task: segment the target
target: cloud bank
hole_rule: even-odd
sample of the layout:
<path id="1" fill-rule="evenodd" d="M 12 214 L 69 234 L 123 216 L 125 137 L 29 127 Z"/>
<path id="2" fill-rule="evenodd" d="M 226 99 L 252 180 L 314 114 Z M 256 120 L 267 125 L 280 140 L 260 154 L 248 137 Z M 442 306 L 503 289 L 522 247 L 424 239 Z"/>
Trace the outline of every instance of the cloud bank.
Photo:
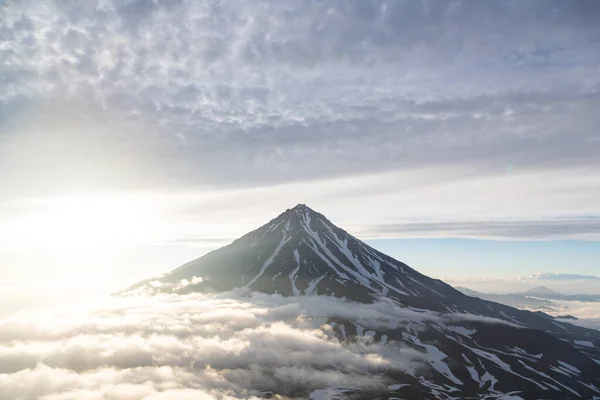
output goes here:
<path id="1" fill-rule="evenodd" d="M 142 298 L 112 299 L 110 303 L 93 309 L 65 310 L 61 314 L 46 318 L 39 315 L 21 315 L 2 320 L 0 332 L 0 387 L 2 393 L 10 398 L 36 399 L 97 398 L 125 399 L 210 398 L 246 398 L 260 393 L 245 388 L 254 387 L 292 397 L 294 388 L 341 386 L 381 387 L 383 381 L 378 372 L 390 368 L 403 368 L 379 354 L 381 350 L 377 345 L 351 344 L 343 346 L 311 319 L 298 317 L 301 306 L 275 298 L 264 298 L 256 304 L 239 300 L 212 298 L 197 296 L 164 296 L 159 299 Z M 406 356 L 407 364 L 420 353 L 409 349 L 401 350 Z M 341 367 L 335 371 L 321 371 L 332 363 Z M 267 304 L 276 308 L 266 308 Z"/>
<path id="2" fill-rule="evenodd" d="M 565 274 L 545 272 L 541 272 L 530 275 L 503 278 L 459 277 L 442 277 L 443 280 L 454 286 L 461 286 L 485 293 L 517 293 L 526 291 L 540 286 L 544 286 L 563 294 L 572 295 L 600 295 L 600 289 L 598 285 L 599 277 L 592 275 L 570 274 Z"/>
<path id="3" fill-rule="evenodd" d="M 238 293 L 215 296 L 193 295 L 113 298 L 93 304 L 74 306 L 50 312 L 21 312 L 0 320 L 0 392 L 8 398 L 33 399 L 188 399 L 218 398 L 223 399 L 249 398 L 269 392 L 288 398 L 296 398 L 299 394 L 330 387 L 383 389 L 389 383 L 382 373 L 393 370 L 404 372 L 425 367 L 424 353 L 403 344 L 372 337 L 367 333 L 356 341 L 342 341 L 327 323 L 329 318 L 352 318 L 354 323 L 375 329 L 403 327 L 407 332 L 422 329 L 425 324 L 471 321 L 474 316 L 444 315 L 403 309 L 385 300 L 372 304 L 349 304 L 341 299 L 317 296 L 313 297 L 287 298 L 276 295 Z M 477 322 L 506 323 L 492 318 L 478 318 Z"/>
<path id="4" fill-rule="evenodd" d="M 565 281 L 588 281 L 592 282 L 596 281 L 600 281 L 600 277 L 593 275 L 570 274 L 558 273 L 538 273 L 523 277 L 518 278 L 521 280 L 546 281 L 558 281 L 556 282 Z"/>

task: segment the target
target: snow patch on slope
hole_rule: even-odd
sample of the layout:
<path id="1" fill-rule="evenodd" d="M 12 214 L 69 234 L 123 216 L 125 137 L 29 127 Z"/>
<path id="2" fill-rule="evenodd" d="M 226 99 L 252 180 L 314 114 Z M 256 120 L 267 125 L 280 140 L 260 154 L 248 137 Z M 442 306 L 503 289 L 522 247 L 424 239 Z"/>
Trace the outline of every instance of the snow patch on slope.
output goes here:
<path id="1" fill-rule="evenodd" d="M 246 284 L 246 288 L 250 286 L 255 282 L 263 275 L 265 271 L 273 262 L 275 258 L 284 245 L 290 240 L 290 237 L 284 235 L 271 256 L 266 260 L 265 261 L 258 274 L 250 281 Z"/>

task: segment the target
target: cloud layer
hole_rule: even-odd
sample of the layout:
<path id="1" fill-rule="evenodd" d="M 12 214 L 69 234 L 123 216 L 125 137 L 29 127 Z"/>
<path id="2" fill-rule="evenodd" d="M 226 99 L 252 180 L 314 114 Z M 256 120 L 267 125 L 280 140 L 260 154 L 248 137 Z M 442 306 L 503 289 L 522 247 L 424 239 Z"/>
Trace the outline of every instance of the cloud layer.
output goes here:
<path id="1" fill-rule="evenodd" d="M 3 394 L 11 398 L 36 399 L 91 398 L 129 399 L 214 398 L 245 398 L 257 393 L 245 388 L 256 387 L 291 394 L 294 387 L 365 386 L 381 386 L 383 382 L 377 372 L 389 368 L 400 368 L 378 354 L 381 349 L 376 345 L 358 344 L 343 346 L 320 328 L 320 323 L 309 318 L 303 319 L 302 306 L 274 297 L 247 301 L 197 296 L 181 297 L 112 299 L 110 303 L 91 309 L 70 309 L 46 318 L 38 314 L 8 318 L 1 321 L 0 350 L 0 387 Z M 332 363 L 342 366 L 339 370 L 326 372 L 319 370 Z M 405 349 L 407 363 L 420 353 Z M 359 371 L 371 371 L 367 375 Z"/>
<path id="2" fill-rule="evenodd" d="M 600 295 L 600 288 L 598 284 L 600 277 L 594 275 L 566 274 L 545 272 L 541 272 L 525 276 L 519 276 L 503 278 L 467 277 L 462 278 L 455 276 L 442 277 L 443 280 L 454 286 L 460 286 L 485 293 L 521 293 L 531 289 L 543 286 L 563 294 L 572 295 Z M 593 308 L 596 303 L 585 303 Z M 580 317 L 585 318 L 590 316 L 584 313 Z"/>
<path id="3" fill-rule="evenodd" d="M 566 282 L 581 281 L 588 281 L 592 282 L 596 281 L 600 281 L 600 277 L 593 275 L 567 274 L 565 273 L 544 273 L 539 273 L 528 276 L 519 278 L 523 280 L 546 281 Z"/>
<path id="4" fill-rule="evenodd" d="M 495 319 L 456 314 L 443 315 L 400 308 L 385 300 L 372 304 L 349 304 L 341 299 L 318 296 L 312 297 L 286 298 L 276 295 L 253 294 L 249 296 L 240 292 L 214 296 L 201 295 L 112 298 L 96 303 L 46 311 L 22 312 L 0 320 L 0 392 L 9 398 L 34 399 L 115 399 L 250 398 L 264 390 L 294 399 L 298 394 L 331 387 L 346 388 L 385 388 L 389 383 L 382 373 L 392 370 L 403 372 L 425 367 L 425 354 L 404 344 L 371 337 L 368 332 L 358 341 L 340 342 L 327 323 L 329 318 L 351 318 L 356 324 L 373 328 L 402 328 L 408 332 L 421 330 L 425 324 L 459 323 L 463 321 L 506 323 Z"/>
<path id="5" fill-rule="evenodd" d="M 222 186 L 252 186 L 427 165 L 467 164 L 488 171 L 537 166 L 597 165 L 596 154 L 600 143 L 595 132 L 600 83 L 597 72 L 600 33 L 595 22 L 600 10 L 595 2 L 509 2 L 475 5 L 468 2 L 446 3 L 362 1 L 297 3 L 292 1 L 172 2 L 116 1 L 76 3 L 10 2 L 2 12 L 2 87 L 3 142 L 2 153 L 25 151 L 49 161 L 68 155 L 69 161 L 94 174 L 98 184 L 109 178 L 122 185 L 191 184 L 205 183 Z M 49 170 L 23 168 L 16 178 L 45 173 L 59 175 L 70 166 L 63 160 Z M 39 145 L 52 149 L 44 155 L 20 148 L 23 137 L 38 139 Z M 26 122 L 32 115 L 54 129 L 51 145 L 36 125 Z M 95 169 L 95 164 L 116 161 L 127 174 L 116 177 L 115 171 Z M 88 153 L 85 159 L 74 156 L 75 148 Z"/>

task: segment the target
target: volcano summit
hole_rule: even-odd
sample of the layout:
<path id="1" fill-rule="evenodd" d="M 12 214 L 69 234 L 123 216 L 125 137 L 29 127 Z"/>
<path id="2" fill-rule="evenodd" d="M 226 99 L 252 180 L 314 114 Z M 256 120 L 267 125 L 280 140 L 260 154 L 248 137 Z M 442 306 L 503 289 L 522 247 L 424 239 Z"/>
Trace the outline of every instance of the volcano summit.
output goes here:
<path id="1" fill-rule="evenodd" d="M 414 349 L 423 363 L 417 368 L 390 368 L 382 372 L 388 385 L 385 389 L 356 387 L 322 388 L 318 390 L 338 390 L 336 398 L 395 399 L 448 399 L 453 398 L 506 399 L 600 399 L 600 332 L 582 328 L 558 321 L 548 315 L 521 310 L 463 294 L 442 281 L 430 278 L 367 245 L 303 204 L 299 204 L 257 229 L 223 247 L 184 265 L 161 277 L 149 279 L 131 287 L 122 293 L 179 293 L 204 292 L 225 294 L 259 292 L 267 295 L 298 299 L 303 304 L 310 298 L 317 302 L 343 304 L 348 312 L 323 313 L 306 317 L 327 317 L 320 327 L 331 339 L 342 346 L 352 343 L 377 344 L 382 360 L 398 360 L 399 354 L 393 349 L 406 348 Z M 352 317 L 352 309 L 359 305 L 385 305 L 388 313 L 368 327 Z M 316 397 L 320 392 L 309 384 L 290 393 L 284 382 L 268 389 L 269 396 Z M 332 363 L 327 369 L 344 368 Z"/>

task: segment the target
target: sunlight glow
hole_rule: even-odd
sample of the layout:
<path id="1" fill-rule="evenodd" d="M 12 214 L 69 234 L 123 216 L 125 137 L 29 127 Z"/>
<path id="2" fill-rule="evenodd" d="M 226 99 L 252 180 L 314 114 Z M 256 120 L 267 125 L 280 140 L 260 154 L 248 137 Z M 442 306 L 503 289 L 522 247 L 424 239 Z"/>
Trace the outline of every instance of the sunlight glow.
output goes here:
<path id="1" fill-rule="evenodd" d="M 11 232 L 9 239 L 13 247 L 20 248 L 37 248 L 63 250 L 84 250 L 131 245 L 148 241 L 152 235 L 152 230 L 148 226 L 149 222 L 156 218 L 154 211 L 147 202 L 130 196 L 103 195 L 99 196 L 85 196 L 64 198 L 48 200 L 38 211 L 15 217 L 2 229 Z"/>

